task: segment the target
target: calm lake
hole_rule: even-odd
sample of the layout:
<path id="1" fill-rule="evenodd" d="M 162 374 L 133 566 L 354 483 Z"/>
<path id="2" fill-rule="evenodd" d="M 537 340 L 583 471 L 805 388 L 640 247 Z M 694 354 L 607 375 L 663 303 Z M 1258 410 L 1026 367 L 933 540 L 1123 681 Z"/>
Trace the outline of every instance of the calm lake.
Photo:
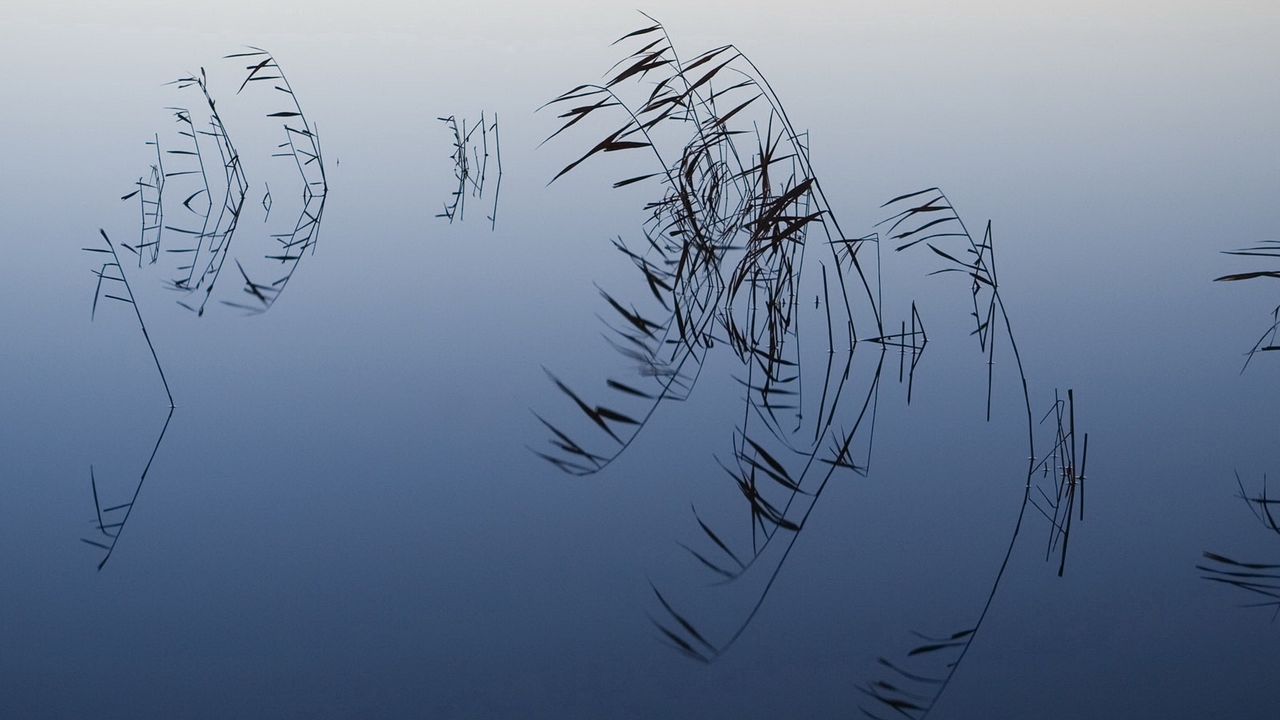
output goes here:
<path id="1" fill-rule="evenodd" d="M 0 200 L 4 261 L 0 266 L 0 717 L 837 718 L 1275 718 L 1280 643 L 1280 479 L 1280 354 L 1274 333 L 1280 229 L 1280 6 L 1273 2 L 784 3 L 658 0 L 641 8 L 613 3 L 163 2 L 57 2 L 8 8 L 0 25 Z"/>

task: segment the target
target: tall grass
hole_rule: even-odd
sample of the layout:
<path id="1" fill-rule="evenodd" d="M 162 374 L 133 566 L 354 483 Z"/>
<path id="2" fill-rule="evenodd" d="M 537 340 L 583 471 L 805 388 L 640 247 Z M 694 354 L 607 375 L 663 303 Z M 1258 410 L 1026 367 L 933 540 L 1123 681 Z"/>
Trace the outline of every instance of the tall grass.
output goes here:
<path id="1" fill-rule="evenodd" d="M 900 661 L 879 657 L 878 663 L 889 674 L 858 686 L 872 704 L 859 707 L 866 716 L 880 719 L 882 712 L 918 720 L 934 711 L 980 633 L 1008 567 L 1023 527 L 1028 507 L 1034 508 L 1049 520 L 1050 533 L 1046 557 L 1059 550 L 1058 576 L 1065 574 L 1067 549 L 1075 511 L 1083 522 L 1085 469 L 1088 443 L 1087 434 L 1077 443 L 1074 390 L 1068 390 L 1065 402 L 1055 390 L 1053 403 L 1041 421 L 1056 420 L 1049 449 L 1042 457 L 1036 454 L 1036 430 L 1028 379 L 1000 289 L 991 221 L 987 222 L 980 237 L 971 233 L 947 195 L 937 187 L 898 196 L 883 205 L 891 214 L 879 224 L 898 252 L 924 246 L 943 262 L 931 275 L 958 274 L 968 280 L 974 336 L 987 359 L 986 418 L 991 418 L 997 341 L 1005 343 L 1014 359 L 1025 414 L 1028 460 L 1024 488 L 1009 540 L 982 607 L 974 623 L 944 634 L 914 633 L 918 641 Z"/>
<path id="2" fill-rule="evenodd" d="M 477 199 L 484 198 L 489 174 L 489 161 L 492 156 L 496 167 L 496 177 L 493 186 L 493 197 L 492 208 L 486 219 L 490 220 L 492 230 L 496 229 L 496 218 L 503 170 L 502 165 L 498 118 L 495 112 L 491 123 L 487 121 L 482 110 L 478 122 L 469 123 L 465 117 L 461 121 L 454 115 L 436 118 L 450 131 L 452 149 L 449 156 L 453 167 L 453 174 L 457 184 L 438 216 L 446 219 L 451 223 L 465 219 L 466 199 L 468 195 Z M 490 135 L 493 139 L 493 153 L 490 152 Z"/>
<path id="3" fill-rule="evenodd" d="M 272 54 L 260 48 L 250 47 L 248 51 L 225 56 L 229 59 L 245 59 L 247 73 L 237 92 L 242 92 L 251 83 L 269 83 L 272 89 L 284 95 L 283 105 L 267 113 L 266 118 L 280 121 L 283 138 L 272 157 L 283 159 L 296 169 L 301 188 L 302 206 L 292 226 L 272 235 L 273 246 L 263 258 L 279 268 L 269 280 L 262 282 L 253 281 L 238 260 L 237 265 L 243 280 L 242 292 L 250 297 L 241 302 L 223 300 L 224 304 L 254 313 L 265 312 L 271 308 L 293 277 L 305 255 L 314 254 L 328 194 L 326 169 L 318 130 L 303 111 L 298 99 L 283 69 Z M 264 209 L 269 215 L 271 204 L 269 187 L 263 201 Z"/>
<path id="4" fill-rule="evenodd" d="M 1241 369 L 1242 374 L 1255 355 L 1260 352 L 1268 352 L 1280 350 L 1280 345 L 1277 345 L 1277 333 L 1280 333 L 1280 304 L 1271 311 L 1271 323 L 1247 353 L 1245 361 Z M 1253 246 L 1223 252 L 1223 254 L 1247 257 L 1280 258 L 1280 240 L 1264 240 Z M 1224 275 L 1215 278 L 1215 282 L 1235 282 L 1265 278 L 1280 279 L 1280 270 L 1256 270 Z"/>
<path id="5" fill-rule="evenodd" d="M 884 337 L 876 294 L 864 265 L 864 247 L 879 252 L 874 238 L 849 238 L 841 229 L 811 165 L 806 137 L 793 126 L 778 97 L 750 59 L 730 44 L 682 59 L 664 26 L 645 15 L 650 23 L 616 41 L 634 47 L 600 82 L 576 86 L 547 103 L 562 122 L 547 140 L 588 126 L 579 124 L 590 117 L 613 118 L 613 130 L 586 142 L 589 149 L 556 173 L 553 182 L 597 156 L 626 153 L 647 155 L 644 170 L 615 181 L 614 188 L 652 187 L 637 242 L 614 241 L 614 245 L 641 275 L 653 308 L 644 311 L 601 288 L 601 296 L 610 309 L 609 342 L 639 370 L 634 378 L 608 380 L 609 404 L 591 402 L 553 375 L 552 379 L 597 433 L 587 440 L 539 416 L 551 433 L 551 448 L 538 454 L 568 473 L 586 475 L 601 471 L 632 443 L 662 402 L 687 399 L 712 348 L 727 348 L 745 369 L 754 404 L 775 425 L 785 397 L 799 386 L 799 326 L 802 284 L 833 277 L 829 301 L 822 307 L 829 352 L 853 350 L 858 324 L 874 330 L 865 337 Z M 865 294 L 864 316 L 856 322 L 851 288 L 860 286 Z"/>
<path id="6" fill-rule="evenodd" d="M 1267 609 L 1271 611 L 1273 621 L 1280 616 L 1280 564 L 1239 561 L 1219 553 L 1204 551 L 1202 563 L 1196 565 L 1203 579 L 1233 587 L 1252 598 L 1253 602 L 1245 603 L 1242 607 Z M 1257 521 L 1269 532 L 1280 535 L 1280 526 L 1274 508 L 1280 504 L 1280 498 L 1269 496 L 1267 477 L 1263 476 L 1260 490 L 1251 495 L 1246 491 L 1240 476 L 1236 473 L 1239 495 Z"/>
<path id="7" fill-rule="evenodd" d="M 1074 392 L 1050 410 L 1059 423 L 1051 452 L 1037 459 L 1029 386 L 998 283 L 990 222 L 979 238 L 971 234 L 945 194 L 936 188 L 901 195 L 884 204 L 889 215 L 872 234 L 852 236 L 843 231 L 812 167 L 808 134 L 798 130 L 759 68 L 731 44 L 682 59 L 664 26 L 646 15 L 648 23 L 614 42 L 631 48 L 600 82 L 576 86 L 547 103 L 562 123 L 547 139 L 589 128 L 588 118 L 613 118 L 612 131 L 593 136 L 552 182 L 607 154 L 647 159 L 612 187 L 650 189 L 637 242 L 612 243 L 642 276 L 649 310 L 599 289 L 610 312 L 609 341 L 637 370 L 631 378 L 607 380 L 609 400 L 599 404 L 548 371 L 551 381 L 579 412 L 573 425 L 536 416 L 550 432 L 550 447 L 534 452 L 568 474 L 583 476 L 601 472 L 633 444 L 663 402 L 689 398 L 711 352 L 723 347 L 735 357 L 745 399 L 728 460 L 719 461 L 748 508 L 749 542 L 711 524 L 694 508 L 695 542 L 681 544 L 718 586 L 737 585 L 748 575 L 760 578 L 741 615 L 722 609 L 699 620 L 654 584 L 653 591 L 662 612 L 653 620 L 663 640 L 688 657 L 710 663 L 729 649 L 756 617 L 829 481 L 837 472 L 869 472 L 879 386 L 887 349 L 898 349 L 901 380 L 910 354 L 911 378 L 928 340 L 916 304 L 893 332 L 885 330 L 880 289 L 880 247 L 887 241 L 899 251 L 924 246 L 946 262 L 935 274 L 959 273 L 969 278 L 974 332 L 988 361 L 986 416 L 991 418 L 997 341 L 1012 352 L 1021 385 L 1029 445 L 1025 489 L 1009 546 L 975 627 L 933 643 L 959 653 L 924 705 L 893 696 L 884 683 L 872 687 L 873 698 L 900 714 L 927 713 L 941 695 L 986 616 L 1022 527 L 1027 506 L 1040 508 L 1055 528 L 1050 549 L 1060 549 L 1059 572 L 1064 570 L 1073 508 L 1083 509 L 1083 462 L 1075 463 Z M 827 337 L 821 352 L 804 351 L 799 339 L 802 325 Z M 1053 473 L 1052 494 L 1041 488 L 1043 504 L 1031 500 L 1035 472 Z"/>
<path id="8" fill-rule="evenodd" d="M 194 140 L 198 144 L 200 135 L 214 140 L 223 174 L 222 198 L 215 211 L 212 203 L 204 220 L 213 219 L 212 227 L 205 223 L 199 232 L 189 228 L 171 227 L 175 231 L 194 235 L 196 242 L 186 278 L 177 278 L 171 286 L 196 297 L 179 301 L 180 305 L 202 316 L 211 297 L 230 251 L 243 209 L 249 185 L 240 157 L 210 92 L 205 71 L 202 67 L 199 73 L 180 78 L 174 82 L 179 89 L 198 88 L 206 104 L 209 115 L 209 129 L 196 131 Z M 209 192 L 206 174 L 206 180 L 205 193 Z"/>
<path id="9" fill-rule="evenodd" d="M 149 349 L 163 385 L 171 408 L 175 405 L 166 377 L 144 321 L 139 307 L 114 245 L 105 231 L 100 229 L 99 233 L 104 243 L 104 247 L 94 247 L 82 248 L 85 252 L 110 255 L 110 259 L 104 261 L 94 272 L 97 281 L 91 311 L 91 319 L 95 317 L 99 300 L 103 299 L 126 303 L 133 308 L 140 330 Z"/>
<path id="10" fill-rule="evenodd" d="M 102 550 L 103 554 L 97 566 L 101 571 L 113 554 L 140 495 L 142 488 L 164 438 L 174 413 L 174 408 L 171 407 L 128 501 L 104 506 L 93 466 L 90 466 L 91 488 L 95 511 L 94 528 L 97 532 L 92 538 L 81 538 L 82 542 Z"/>
<path id="11" fill-rule="evenodd" d="M 176 126 L 176 141 L 163 148 L 158 132 L 146 144 L 154 149 L 155 159 L 147 175 L 138 179 L 122 200 L 139 199 L 140 217 L 137 243 L 120 245 L 137 257 L 138 268 L 160 265 L 168 277 L 164 285 L 180 294 L 179 305 L 203 317 L 229 258 L 233 258 L 233 245 L 251 186 L 240 154 L 222 117 L 204 68 L 169 83 L 181 91 L 198 91 L 200 114 L 182 106 L 170 107 Z M 304 113 L 281 67 L 270 53 L 257 47 L 226 58 L 250 60 L 240 91 L 253 83 L 270 82 L 273 89 L 287 97 L 285 109 L 274 108 L 265 116 L 281 123 L 284 138 L 272 157 L 285 159 L 295 168 L 301 186 L 302 208 L 291 228 L 271 235 L 272 248 L 260 257 L 282 269 L 267 281 L 254 281 L 238 256 L 233 261 L 242 279 L 241 290 L 252 299 L 244 302 L 224 299 L 220 303 L 258 314 L 271 308 L 293 276 L 303 256 L 315 251 L 328 188 L 318 132 Z M 94 313 L 100 298 L 120 300 L 132 305 L 173 407 L 172 395 L 131 286 L 124 274 L 116 248 L 103 229 L 104 247 L 87 249 L 112 256 L 95 273 L 98 279 L 93 302 Z M 271 196 L 268 188 L 263 197 L 264 220 L 270 214 Z M 118 282 L 126 292 L 122 295 L 103 291 Z M 259 257 L 250 251 L 245 257 Z"/>

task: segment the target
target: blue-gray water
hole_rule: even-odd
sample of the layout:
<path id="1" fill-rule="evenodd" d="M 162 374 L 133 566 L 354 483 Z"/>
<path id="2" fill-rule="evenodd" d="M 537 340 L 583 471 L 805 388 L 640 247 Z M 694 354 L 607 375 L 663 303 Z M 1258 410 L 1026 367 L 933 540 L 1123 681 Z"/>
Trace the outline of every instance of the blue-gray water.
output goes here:
<path id="1" fill-rule="evenodd" d="M 664 617 L 648 581 L 721 634 L 753 596 L 724 594 L 676 543 L 704 543 L 689 506 L 743 538 L 746 503 L 721 468 L 743 409 L 732 356 L 715 356 L 688 402 L 666 404 L 618 462 L 591 478 L 569 478 L 533 454 L 547 439 L 531 409 L 560 421 L 581 420 L 542 368 L 591 393 L 626 363 L 600 338 L 605 307 L 593 282 L 640 301 L 647 292 L 608 239 L 638 234 L 644 191 L 608 189 L 631 162 L 597 158 L 548 187 L 546 181 L 583 151 L 590 133 L 536 147 L 559 123 L 537 106 L 576 84 L 596 80 L 619 56 L 609 42 L 644 23 L 630 7 L 568 2 L 536 7 L 229 2 L 205 7 L 139 2 L 10 8 L 0 29 L 3 256 L 0 272 L 0 486 L 0 715 L 7 717 L 856 717 L 882 667 L 920 643 L 909 633 L 945 634 L 974 625 L 1002 561 L 1023 495 L 1026 443 L 1020 392 L 1008 355 L 997 358 L 992 421 L 985 423 L 986 363 L 966 325 L 967 282 L 941 275 L 931 254 L 884 253 L 885 320 L 897 324 L 914 299 L 931 334 L 907 403 L 892 351 L 879 390 L 871 471 L 832 479 L 755 619 L 725 655 L 705 666 L 672 651 L 648 617 Z M 809 138 L 814 168 L 848 232 L 870 232 L 889 197 L 937 184 L 974 228 L 993 220 L 1002 289 L 1039 419 L 1057 389 L 1075 388 L 1077 421 L 1090 438 L 1087 517 L 1073 528 L 1064 578 L 1044 556 L 1049 523 L 1031 510 L 987 617 L 932 717 L 1274 717 L 1279 625 L 1244 592 L 1199 578 L 1204 550 L 1255 563 L 1280 563 L 1280 544 L 1237 497 L 1236 470 L 1252 494 L 1277 468 L 1277 360 L 1265 353 L 1238 372 L 1277 300 L 1267 281 L 1211 283 L 1257 264 L 1218 252 L 1277 237 L 1280 177 L 1279 9 L 1269 3 L 1053 3 L 1031 10 L 1017 3 L 781 5 L 661 2 L 646 7 L 692 52 L 733 41 L 757 63 Z M 220 58 L 248 43 L 273 51 L 324 139 L 330 189 L 319 244 L 269 313 L 247 318 L 221 307 L 195 319 L 145 270 L 129 275 L 178 404 L 111 560 L 98 571 L 90 466 L 105 505 L 128 501 L 167 417 L 167 401 L 129 308 L 103 306 L 89 323 L 97 229 L 128 239 L 137 231 L 137 205 L 119 200 L 150 161 L 144 141 L 173 127 L 165 108 L 184 96 L 165 82 L 205 65 L 229 126 L 240 130 L 250 183 L 273 172 L 264 157 L 275 137 L 260 96 L 234 95 L 242 69 Z M 449 135 L 436 116 L 500 113 L 504 172 L 496 230 L 477 203 L 454 225 L 435 217 L 450 191 Z M 261 187 L 252 185 L 238 238 L 262 243 Z"/>

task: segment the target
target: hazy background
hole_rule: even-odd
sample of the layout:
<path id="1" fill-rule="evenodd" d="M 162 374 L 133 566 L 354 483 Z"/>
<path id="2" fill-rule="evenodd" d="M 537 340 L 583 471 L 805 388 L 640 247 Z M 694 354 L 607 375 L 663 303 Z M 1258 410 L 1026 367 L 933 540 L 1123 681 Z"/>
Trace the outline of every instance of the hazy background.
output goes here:
<path id="1" fill-rule="evenodd" d="M 909 409 L 895 378 L 882 389 L 872 473 L 828 490 L 756 622 L 721 662 L 702 668 L 657 643 L 648 577 L 695 599 L 698 577 L 674 543 L 696 539 L 690 501 L 731 523 L 746 513 L 712 456 L 726 453 L 739 397 L 723 358 L 686 405 L 664 407 L 629 454 L 599 477 L 568 479 L 526 450 L 544 437 L 529 408 L 572 417 L 540 368 L 587 379 L 622 363 L 600 339 L 596 288 L 634 281 L 607 238 L 636 235 L 644 193 L 606 190 L 619 175 L 603 160 L 546 187 L 591 133 L 534 148 L 557 124 L 536 107 L 565 89 L 598 78 L 619 56 L 609 42 L 645 22 L 629 7 L 596 2 L 541 4 L 135 3 L 22 5 L 0 21 L 0 238 L 0 477 L 5 497 L 0 543 L 0 714 L 11 716 L 837 717 L 855 715 L 878 655 L 898 656 L 912 645 L 908 631 L 949 632 L 973 623 L 1006 545 L 1021 491 L 1022 429 L 1013 379 L 1004 375 L 993 422 L 982 423 L 985 367 L 962 323 L 964 282 L 922 276 L 933 264 L 899 257 L 885 269 L 896 303 L 917 299 L 932 335 Z M 1212 277 L 1255 266 L 1216 253 L 1278 236 L 1280 173 L 1280 9 L 1271 3 L 897 3 L 775 4 L 687 2 L 646 4 L 688 54 L 733 41 L 766 73 L 797 125 L 810 129 L 814 166 L 844 227 L 869 231 L 885 198 L 934 184 L 946 189 L 972 227 L 993 219 L 1003 288 L 1037 403 L 1073 386 L 1090 444 L 1089 515 L 1074 535 L 1065 579 L 1043 562 L 1044 520 L 1033 516 L 985 626 L 936 717 L 1273 717 L 1277 630 L 1267 612 L 1235 607 L 1250 598 L 1198 579 L 1193 566 L 1204 549 L 1258 562 L 1280 562 L 1280 548 L 1233 497 L 1237 469 L 1252 488 L 1280 463 L 1275 446 L 1277 360 L 1263 355 L 1241 376 L 1242 354 L 1267 324 L 1277 297 L 1268 283 L 1211 284 Z M 145 272 L 135 286 L 179 406 L 115 556 L 97 573 L 98 551 L 79 542 L 93 516 L 89 465 L 112 503 L 127 499 L 167 414 L 162 390 L 128 307 L 104 308 L 90 325 L 92 245 L 99 226 L 122 238 L 136 232 L 136 205 L 118 201 L 150 161 L 144 141 L 170 128 L 171 79 L 204 66 L 243 151 L 274 138 L 261 101 L 234 97 L 242 70 L 220 57 L 248 43 L 272 50 L 325 141 L 331 190 L 319 244 L 270 313 L 251 319 L 223 309 L 193 319 Z M 435 216 L 450 190 L 449 137 L 437 115 L 499 112 L 505 173 L 496 232 L 476 212 L 452 227 Z M 244 220 L 238 237 L 261 239 L 260 214 Z"/>

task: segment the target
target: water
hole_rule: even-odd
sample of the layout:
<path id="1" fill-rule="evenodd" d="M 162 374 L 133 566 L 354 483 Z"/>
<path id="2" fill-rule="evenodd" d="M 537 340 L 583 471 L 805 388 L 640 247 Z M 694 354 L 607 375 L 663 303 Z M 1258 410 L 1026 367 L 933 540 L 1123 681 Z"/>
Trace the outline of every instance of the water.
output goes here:
<path id="1" fill-rule="evenodd" d="M 760 577 L 727 588 L 676 544 L 712 551 L 689 506 L 737 548 L 750 547 L 749 507 L 724 470 L 744 408 L 736 357 L 716 347 L 687 402 L 664 404 L 619 460 L 590 478 L 569 477 L 528 451 L 550 447 L 533 411 L 583 436 L 594 427 L 544 375 L 544 366 L 593 403 L 610 403 L 602 381 L 625 376 L 630 364 L 599 338 L 609 309 L 592 283 L 640 307 L 648 290 L 607 239 L 637 240 L 652 187 L 608 188 L 644 162 L 623 152 L 594 158 L 548 187 L 547 181 L 621 121 L 601 118 L 538 148 L 559 123 L 538 105 L 601 74 L 621 55 L 607 43 L 644 23 L 631 9 L 586 3 L 524 9 L 224 4 L 196 19 L 170 5 L 54 6 L 16 10 L 2 31 L 5 241 L 0 446 L 7 508 L 0 535 L 0 709 L 5 716 L 821 717 L 890 714 L 859 689 L 888 676 L 876 658 L 937 669 L 949 655 L 907 655 L 923 639 L 974 627 L 1002 564 L 1024 495 L 1027 447 L 1020 383 L 1003 339 L 997 347 L 991 421 L 985 421 L 987 360 L 969 332 L 969 285 L 926 249 L 882 253 L 885 326 L 894 333 L 915 301 L 930 338 L 906 393 L 896 348 L 884 354 L 868 473 L 833 476 L 759 609 L 732 647 L 707 666 L 674 651 L 649 617 L 676 628 L 648 583 L 716 643 L 728 638 L 759 596 Z M 992 220 L 1001 286 L 1038 421 L 1059 389 L 1074 388 L 1079 434 L 1089 433 L 1086 518 L 1072 529 L 1064 577 L 1046 552 L 1050 523 L 1029 508 L 989 610 L 932 717 L 1272 717 L 1275 640 L 1272 610 L 1238 607 L 1264 598 L 1200 578 L 1205 550 L 1245 562 L 1278 563 L 1276 539 L 1237 497 L 1236 470 L 1251 495 L 1276 467 L 1272 356 L 1238 370 L 1276 302 L 1266 280 L 1216 285 L 1212 277 L 1265 266 L 1217 252 L 1275 237 L 1279 98 L 1271 86 L 1280 13 L 1270 5 L 1028 8 L 987 3 L 951 9 L 834 5 L 785 14 L 775 6 L 671 3 L 649 6 L 687 55 L 733 41 L 761 68 L 802 130 L 831 208 L 850 236 L 872 231 L 890 197 L 937 184 L 973 230 Z M 194 97 L 164 83 L 204 65 L 251 183 L 236 243 L 260 249 L 297 204 L 287 173 L 267 157 L 278 133 L 264 95 L 235 94 L 243 70 L 221 57 L 250 43 L 273 51 L 324 140 L 329 188 L 319 243 L 270 312 L 250 318 L 222 305 L 195 319 L 160 282 L 166 274 L 125 265 L 178 406 L 172 414 L 130 307 L 102 305 L 89 323 L 97 228 L 128 241 L 137 233 L 138 206 L 118 199 L 151 161 L 145 141 L 174 128 L 165 107 Z M 454 224 L 436 217 L 454 187 L 445 115 L 476 118 L 482 110 L 500 114 L 504 176 L 493 230 L 480 203 Z M 112 557 L 100 571 L 90 467 L 104 507 L 128 502 L 154 447 L 156 454 Z M 838 426 L 851 427 L 873 378 L 880 347 L 860 344 Z M 825 332 L 805 329 L 804 356 L 824 364 Z M 269 183 L 276 203 L 263 223 L 260 183 Z M 1036 426 L 1038 453 L 1053 428 Z"/>

